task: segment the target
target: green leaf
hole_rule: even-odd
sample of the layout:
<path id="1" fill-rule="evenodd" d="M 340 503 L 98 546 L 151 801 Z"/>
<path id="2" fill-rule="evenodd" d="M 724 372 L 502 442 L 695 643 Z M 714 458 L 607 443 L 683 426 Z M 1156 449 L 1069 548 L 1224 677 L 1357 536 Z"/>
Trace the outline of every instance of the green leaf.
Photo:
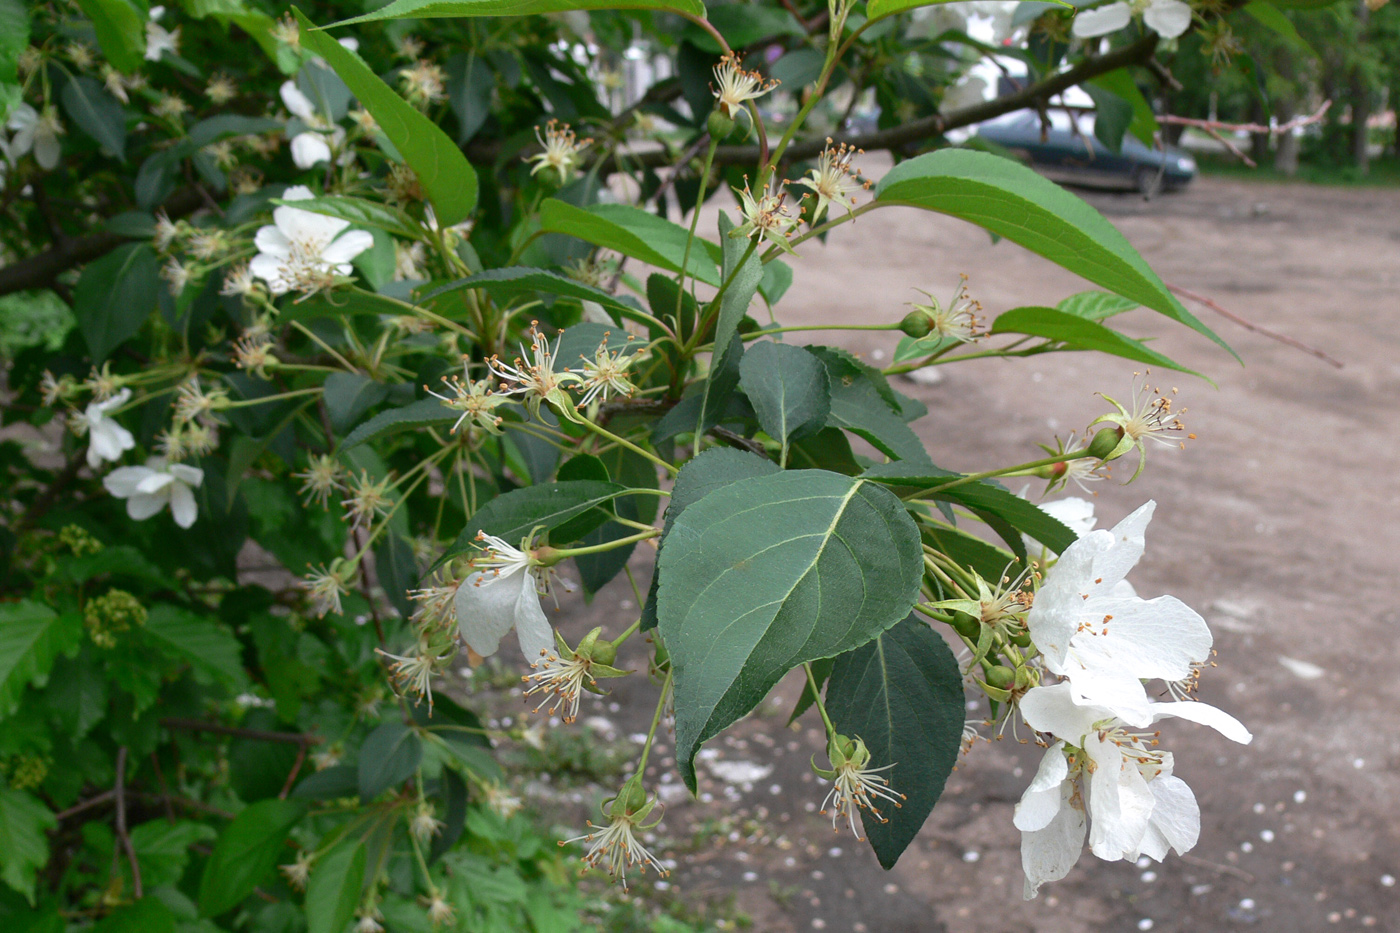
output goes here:
<path id="1" fill-rule="evenodd" d="M 113 97 L 94 79 L 81 76 L 67 81 L 61 93 L 61 99 L 66 113 L 84 132 L 124 163 L 126 138 L 125 113 L 120 103 Z"/>
<path id="2" fill-rule="evenodd" d="M 1277 5 L 1269 0 L 1253 0 L 1242 7 L 1243 11 L 1265 27 L 1284 39 L 1288 44 L 1312 58 L 1317 57 L 1317 52 L 1299 33 L 1295 25 L 1279 8 L 1282 4 Z"/>
<path id="3" fill-rule="evenodd" d="M 1130 311 L 1140 306 L 1137 302 L 1111 293 L 1094 290 L 1089 290 L 1067 297 L 1056 305 L 1058 310 L 1090 320 L 1096 321 Z"/>
<path id="4" fill-rule="evenodd" d="M 178 883 L 190 858 L 192 846 L 212 840 L 218 835 L 212 826 L 187 820 L 172 822 L 163 818 L 147 822 L 133 828 L 130 833 L 131 842 L 139 860 L 144 885 L 151 889 Z"/>
<path id="5" fill-rule="evenodd" d="M 19 0 L 0 0 L 0 124 L 8 119 L 11 109 L 21 101 L 21 92 L 18 79 L 18 58 L 28 44 L 30 32 L 29 14 L 24 3 Z"/>
<path id="6" fill-rule="evenodd" d="M 566 234 L 603 248 L 610 249 L 672 273 L 680 272 L 689 233 L 687 229 L 639 208 L 618 204 L 596 204 L 586 209 L 577 207 L 556 199 L 545 199 L 540 208 L 541 231 Z M 720 284 L 719 273 L 708 250 L 692 249 L 687 266 L 687 274 L 705 284 L 716 286 Z"/>
<path id="7" fill-rule="evenodd" d="M 687 462 L 677 475 L 664 519 L 662 536 L 659 540 L 659 548 L 663 551 L 671 528 L 686 508 L 710 493 L 741 480 L 778 473 L 781 469 L 771 461 L 746 451 L 729 448 L 710 448 Z M 657 627 L 657 600 L 660 577 L 658 556 L 658 569 L 654 570 L 647 599 L 641 614 L 641 629 L 645 631 Z"/>
<path id="8" fill-rule="evenodd" d="M 725 3 L 716 6 L 707 16 L 711 24 L 734 49 L 743 49 L 762 41 L 784 36 L 805 37 L 805 31 L 796 19 L 779 7 L 748 3 L 743 4 Z M 722 50 L 710 33 L 691 23 L 685 27 L 683 38 L 717 57 Z"/>
<path id="9" fill-rule="evenodd" d="M 991 482 L 978 481 L 966 483 L 933 493 L 928 497 L 959 503 L 979 513 L 989 513 L 1001 519 L 1019 531 L 1036 539 L 1056 553 L 1060 553 L 1078 538 L 1071 529 L 1030 502 Z M 893 487 L 901 494 L 929 488 L 961 478 L 963 474 L 945 471 L 928 463 L 899 462 L 872 466 L 861 476 Z"/>
<path id="10" fill-rule="evenodd" d="M 669 0 L 663 3 L 656 0 L 395 0 L 377 11 L 335 23 L 332 27 L 390 19 L 415 19 L 502 16 L 512 17 L 577 10 L 603 10 L 645 9 L 672 10 L 698 17 L 706 16 L 705 6 L 698 0 Z"/>
<path id="11" fill-rule="evenodd" d="M 147 19 L 147 5 L 130 0 L 77 0 L 78 6 L 92 22 L 101 51 L 119 71 L 129 74 L 143 65 L 146 45 L 145 26 Z"/>
<path id="12" fill-rule="evenodd" d="M 117 909 L 91 928 L 94 933 L 175 933 L 176 918 L 170 907 L 153 893 L 132 904 Z"/>
<path id="13" fill-rule="evenodd" d="M 1025 565 L 1016 555 L 959 529 L 944 525 L 926 524 L 922 526 L 922 535 L 928 544 L 959 563 L 974 570 L 986 580 L 997 581 L 1008 574 L 1014 579 Z"/>
<path id="14" fill-rule="evenodd" d="M 304 14 L 296 10 L 303 44 L 310 51 L 323 57 L 375 119 L 383 132 L 413 170 L 434 207 L 440 225 L 449 226 L 465 220 L 476 207 L 478 192 L 477 174 L 459 148 L 435 123 L 408 103 L 371 71 L 358 55 L 342 46 L 327 33 L 316 30 Z"/>
<path id="15" fill-rule="evenodd" d="M 1095 138 L 1114 154 L 1121 153 L 1123 140 L 1133 120 L 1134 114 L 1132 104 L 1115 92 L 1090 81 L 1080 86 L 1089 95 L 1095 106 L 1095 115 L 1093 131 Z"/>
<path id="16" fill-rule="evenodd" d="M 339 452 L 343 453 L 364 443 L 423 426 L 454 423 L 462 414 L 442 405 L 437 398 L 428 397 L 399 408 L 382 412 L 356 427 L 341 444 Z"/>
<path id="17" fill-rule="evenodd" d="M 695 790 L 694 756 L 702 743 L 756 707 L 784 674 L 801 663 L 839 654 L 861 645 L 905 617 L 919 596 L 923 560 L 916 526 L 897 497 L 877 485 L 826 471 L 800 470 L 742 480 L 711 493 L 685 510 L 674 523 L 658 562 L 661 581 L 658 597 L 659 628 L 672 657 L 676 700 L 676 757 L 685 784 Z"/>
<path id="18" fill-rule="evenodd" d="M 1120 232 L 1088 204 L 1024 166 L 1007 159 L 976 151 L 943 149 L 900 163 L 884 176 L 876 188 L 876 202 L 924 208 L 964 219 L 1014 242 L 1115 293 L 1131 298 L 1201 333 L 1239 358 L 1221 339 L 1183 307 Z"/>
<path id="19" fill-rule="evenodd" d="M 196 680 L 202 683 L 221 682 L 232 688 L 240 688 L 248 683 L 242 662 L 240 642 L 216 618 L 198 616 L 163 601 L 151 608 L 145 628 L 146 632 L 166 654 L 191 664 Z"/>
<path id="20" fill-rule="evenodd" d="M 23 791 L 0 786 L 0 881 L 24 895 L 32 907 L 34 903 L 36 873 L 48 862 L 49 849 L 45 832 L 56 828 L 57 822 L 53 814 L 34 796 Z"/>
<path id="21" fill-rule="evenodd" d="M 391 720 L 376 728 L 366 739 L 360 750 L 358 770 L 358 788 L 362 800 L 367 802 L 389 787 L 402 783 L 415 772 L 422 758 L 422 740 L 414 730 L 399 720 Z"/>
<path id="22" fill-rule="evenodd" d="M 1149 147 L 1154 145 L 1155 135 L 1160 129 L 1151 105 L 1145 98 L 1129 70 L 1123 68 L 1095 78 L 1089 84 L 1112 94 L 1129 105 L 1132 115 L 1125 130 Z M 1092 94 L 1087 84 L 1084 89 Z"/>
<path id="23" fill-rule="evenodd" d="M 592 480 L 577 480 L 542 484 L 516 489 L 490 500 L 473 515 L 463 530 L 445 552 L 444 559 L 464 553 L 473 548 L 478 532 L 495 535 L 514 545 L 536 528 L 563 529 L 551 537 L 552 544 L 561 545 L 582 536 L 610 519 L 611 515 L 604 507 L 617 497 L 628 493 L 627 487 L 612 483 Z"/>
<path id="24" fill-rule="evenodd" d="M 1093 350 L 1194 375 L 1201 375 L 1142 344 L 1103 325 L 1069 312 L 1043 307 L 1023 307 L 1009 310 L 996 317 L 990 332 L 994 334 L 1015 333 L 1038 337 L 1061 343 L 1071 349 Z"/>
<path id="25" fill-rule="evenodd" d="M 235 136 L 252 135 L 259 135 L 284 128 L 282 122 L 264 117 L 253 117 L 236 114 L 219 114 L 199 121 L 190 128 L 187 140 L 193 148 L 200 149 L 217 141 Z M 301 201 L 296 206 L 304 208 L 308 201 Z"/>
<path id="26" fill-rule="evenodd" d="M 921 442 L 896 410 L 893 398 L 886 398 L 882 391 L 889 392 L 889 387 L 878 371 L 871 371 L 845 351 L 826 347 L 809 347 L 809 351 L 818 357 L 827 369 L 830 389 L 830 411 L 827 424 L 843 428 L 864 439 L 892 458 L 924 462 L 928 456 Z"/>
<path id="27" fill-rule="evenodd" d="M 353 917 L 360 900 L 365 878 L 366 852 L 364 841 L 357 840 L 340 846 L 316 862 L 308 881 L 305 900 L 308 933 L 342 933 Z"/>
<path id="28" fill-rule="evenodd" d="M 602 290 L 542 269 L 516 266 L 488 270 L 437 288 L 422 296 L 421 303 L 426 304 L 436 297 L 461 289 L 479 289 L 498 299 L 508 299 L 542 292 L 583 301 L 596 302 L 616 318 L 632 319 L 644 324 L 650 323 L 636 306 Z"/>
<path id="29" fill-rule="evenodd" d="M 787 464 L 789 442 L 817 433 L 824 427 L 830 412 L 830 382 L 824 364 L 813 354 L 799 347 L 765 341 L 749 346 L 742 361 L 740 384 L 753 406 L 764 431 L 782 445 L 781 463 Z"/>
<path id="30" fill-rule="evenodd" d="M 344 220 L 356 225 L 376 228 L 408 240 L 417 240 L 422 234 L 422 228 L 402 210 L 387 204 L 346 196 L 324 196 L 290 202 L 275 198 L 271 203 L 292 206 L 298 209 Z"/>
<path id="31" fill-rule="evenodd" d="M 742 341 L 738 339 L 738 328 L 749 308 L 763 275 L 762 264 L 749 239 L 730 237 L 734 225 L 726 213 L 721 213 L 717 219 L 722 252 L 722 282 L 729 282 L 728 287 L 720 297 L 720 304 L 714 324 L 712 358 L 700 405 L 696 431 L 701 435 L 716 423 L 720 412 L 740 379 L 740 367 L 744 350 Z"/>
<path id="32" fill-rule="evenodd" d="M 295 799 L 328 800 L 353 796 L 358 793 L 358 770 L 350 765 L 336 765 L 324 770 L 315 772 L 297 784 L 290 796 Z"/>
<path id="33" fill-rule="evenodd" d="M 388 396 L 389 387 L 358 373 L 335 372 L 327 377 L 324 384 L 324 400 L 333 428 L 338 432 L 343 432 L 358 421 L 368 410 L 381 402 Z"/>
<path id="34" fill-rule="evenodd" d="M 306 813 L 302 803 L 272 798 L 252 804 L 239 813 L 221 835 L 205 867 L 198 895 L 199 912 L 202 917 L 217 916 L 237 905 L 272 871 L 284 852 L 287 835 Z"/>
<path id="35" fill-rule="evenodd" d="M 871 754 L 870 769 L 893 767 L 882 775 L 889 780 L 891 790 L 905 795 L 902 807 L 880 806 L 884 821 L 872 818 L 868 809 L 861 812 L 865 833 L 882 866 L 890 870 L 920 829 L 938 799 L 958 757 L 965 715 L 961 670 L 947 644 L 918 617 L 912 615 L 867 644 L 836 659 L 826 690 L 826 708 L 840 734 L 860 737 Z"/>
<path id="36" fill-rule="evenodd" d="M 868 0 L 866 6 L 867 18 L 872 21 L 920 7 L 936 5 L 951 2 L 955 0 Z"/>
<path id="37" fill-rule="evenodd" d="M 101 363 L 119 345 L 137 333 L 147 317 L 156 307 L 160 288 L 159 269 L 153 252 L 147 244 L 127 244 L 85 266 L 74 289 L 73 311 L 94 363 Z"/>
<path id="38" fill-rule="evenodd" d="M 58 654 L 72 652 L 83 639 L 82 620 L 75 614 L 59 615 L 46 606 L 27 601 L 0 604 L 0 719 L 12 715 L 16 710 L 25 687 L 31 683 L 43 684 Z"/>

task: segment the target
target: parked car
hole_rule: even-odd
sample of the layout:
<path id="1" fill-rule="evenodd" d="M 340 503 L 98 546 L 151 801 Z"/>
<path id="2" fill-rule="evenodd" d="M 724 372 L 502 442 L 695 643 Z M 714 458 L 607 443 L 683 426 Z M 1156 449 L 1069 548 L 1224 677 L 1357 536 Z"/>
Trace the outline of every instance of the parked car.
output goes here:
<path id="1" fill-rule="evenodd" d="M 1001 147 L 1051 179 L 1062 183 L 1100 187 L 1133 188 L 1150 197 L 1159 191 L 1180 189 L 1189 183 L 1196 173 L 1196 163 L 1190 153 L 1168 145 L 1164 152 L 1149 147 L 1130 134 L 1124 136 L 1120 153 L 1113 153 L 1094 136 L 1094 114 L 1057 110 L 1048 111 L 1050 125 L 1047 131 L 1038 112 L 1028 110 L 1020 111 L 977 125 L 975 135 Z"/>

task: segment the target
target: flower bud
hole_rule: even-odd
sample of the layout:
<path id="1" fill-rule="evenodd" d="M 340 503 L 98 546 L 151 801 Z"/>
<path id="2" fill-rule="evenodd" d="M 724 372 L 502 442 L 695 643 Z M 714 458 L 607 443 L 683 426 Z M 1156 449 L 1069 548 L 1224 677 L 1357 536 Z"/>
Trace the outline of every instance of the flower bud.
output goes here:
<path id="1" fill-rule="evenodd" d="M 926 336 L 932 329 L 932 321 L 928 314 L 919 310 L 910 311 L 902 320 L 899 329 L 909 337 L 917 339 Z"/>
<path id="2" fill-rule="evenodd" d="M 976 639 L 979 633 L 980 623 L 978 619 L 970 614 L 959 610 L 953 610 L 952 627 L 962 636 L 971 639 Z"/>
<path id="3" fill-rule="evenodd" d="M 1124 433 L 1121 428 L 1110 428 L 1106 427 L 1097 432 L 1087 449 L 1090 455 L 1101 460 L 1108 460 L 1121 453 L 1118 449 Z"/>
<path id="4" fill-rule="evenodd" d="M 717 108 L 711 111 L 707 121 L 707 129 L 712 139 L 718 141 L 727 138 L 735 126 L 735 120 L 720 109 Z"/>
<path id="5" fill-rule="evenodd" d="M 997 665 L 990 668 L 986 673 L 986 679 L 989 684 L 1003 690 L 1009 690 L 1015 683 L 1017 674 L 1014 670 L 1003 665 Z"/>
<path id="6" fill-rule="evenodd" d="M 611 811 L 632 815 L 638 813 L 647 803 L 647 794 L 642 784 L 641 774 L 635 774 L 623 785 L 613 803 Z"/>

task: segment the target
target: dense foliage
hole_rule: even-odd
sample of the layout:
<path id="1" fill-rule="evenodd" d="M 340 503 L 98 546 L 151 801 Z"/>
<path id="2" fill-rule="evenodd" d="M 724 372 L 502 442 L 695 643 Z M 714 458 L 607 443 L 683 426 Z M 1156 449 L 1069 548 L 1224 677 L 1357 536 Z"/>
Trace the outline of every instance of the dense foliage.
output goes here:
<path id="1" fill-rule="evenodd" d="M 1108 534 L 1060 504 L 1039 508 L 996 477 L 1040 478 L 1051 489 L 1102 479 L 1111 460 L 1143 470 L 1148 443 L 1185 437 L 1172 402 L 1140 382 L 1082 433 L 1048 442 L 1043 456 L 965 476 L 940 469 L 912 426 L 929 413 L 886 377 L 975 357 L 1094 351 L 1191 372 L 1115 326 L 1125 312 L 1160 313 L 1214 341 L 1116 230 L 1083 201 L 998 154 L 942 146 L 944 132 L 1082 84 L 1093 89 L 1107 143 L 1158 129 L 1138 81 L 1163 35 L 1222 28 L 1231 4 L 1108 4 L 1080 23 L 1069 9 L 1026 3 L 1000 23 L 1030 87 L 997 102 L 969 96 L 968 68 L 991 47 L 969 36 L 965 15 L 907 0 L 751 5 L 633 0 L 622 13 L 564 0 L 401 0 L 381 9 L 326 2 L 285 13 L 254 0 L 186 0 L 164 11 L 135 0 L 37 4 L 0 0 L 0 110 L 6 114 L 0 289 L 5 301 L 0 581 L 0 921 L 9 929 L 183 930 L 569 929 L 599 921 L 567 882 L 575 855 L 616 877 L 666 866 L 644 841 L 663 813 L 642 777 L 657 729 L 673 716 L 678 770 L 693 789 L 695 752 L 799 668 L 809 682 L 799 710 L 826 726 L 830 812 L 892 866 L 926 819 L 965 740 L 965 693 L 984 697 L 987 722 L 1024 717 L 1050 750 L 1024 801 L 1028 891 L 1067 872 L 1085 842 L 1108 859 L 1188 850 L 1195 804 L 1164 754 L 1133 743 L 1159 717 L 1191 718 L 1247 742 L 1243 726 L 1203 703 L 1149 703 L 1142 681 L 1160 679 L 1187 698 L 1211 645 L 1200 618 L 1175 601 L 1114 589 L 1140 555 L 1150 504 Z M 931 282 L 928 301 L 829 326 L 889 330 L 895 353 L 883 371 L 833 344 L 796 345 L 781 324 L 793 253 L 812 252 L 860 213 L 890 207 L 957 216 L 1079 274 L 1096 288 L 986 317 L 963 281 Z M 495 754 L 504 743 L 542 743 L 538 727 L 490 728 L 445 687 L 501 646 L 538 715 L 565 730 L 605 678 L 649 676 L 655 683 L 651 736 L 591 827 L 562 851 L 531 822 Z M 638 617 L 571 643 L 555 632 L 540 602 L 575 580 L 589 596 L 623 576 L 635 587 Z M 831 134 L 899 158 L 877 182 Z M 648 670 L 615 667 L 621 643 L 647 642 Z M 713 231 L 699 226 L 707 199 L 733 191 Z M 657 547 L 654 573 L 633 556 L 639 545 Z M 1123 772 L 1111 796 L 1091 776 Z"/>

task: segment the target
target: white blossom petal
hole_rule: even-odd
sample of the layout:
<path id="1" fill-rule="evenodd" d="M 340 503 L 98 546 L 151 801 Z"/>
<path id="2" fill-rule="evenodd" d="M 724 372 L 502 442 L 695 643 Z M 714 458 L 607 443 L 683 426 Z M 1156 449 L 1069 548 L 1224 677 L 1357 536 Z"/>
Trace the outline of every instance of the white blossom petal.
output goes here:
<path id="1" fill-rule="evenodd" d="M 293 80 L 287 80 L 280 86 L 279 91 L 282 100 L 288 111 L 294 116 L 305 122 L 310 123 L 316 121 L 317 115 L 312 101 L 298 88 Z"/>
<path id="2" fill-rule="evenodd" d="M 351 230 L 346 232 L 329 245 L 322 253 L 323 260 L 330 264 L 337 265 L 345 264 L 374 245 L 373 235 L 366 231 L 360 230 Z"/>
<path id="3" fill-rule="evenodd" d="M 309 131 L 298 134 L 291 141 L 290 150 L 295 165 L 301 169 L 308 169 L 322 162 L 329 162 L 332 157 L 331 149 L 321 134 Z"/>
<path id="4" fill-rule="evenodd" d="M 1185 33 L 1192 21 L 1192 11 L 1190 6 L 1180 0 L 1154 0 L 1144 13 L 1145 24 L 1164 38 L 1175 38 Z"/>
<path id="5" fill-rule="evenodd" d="M 1145 854 L 1160 862 L 1164 859 L 1169 849 L 1174 849 L 1178 855 L 1184 854 L 1196 845 L 1200 832 L 1200 809 L 1193 793 L 1185 782 L 1165 773 L 1150 781 L 1148 786 L 1153 795 L 1154 801 L 1148 828 L 1141 843 L 1139 852 L 1130 854 L 1128 858 L 1135 858 L 1139 854 Z"/>
<path id="6" fill-rule="evenodd" d="M 182 528 L 187 529 L 192 526 L 197 517 L 197 504 L 193 493 L 189 486 L 177 481 L 171 485 L 169 494 L 172 515 L 177 525 Z"/>
<path id="7" fill-rule="evenodd" d="M 1023 897 L 1028 900 L 1035 898 L 1040 885 L 1064 878 L 1077 862 L 1083 850 L 1086 828 L 1085 814 L 1076 804 L 1074 783 L 1063 782 L 1059 785 L 1060 805 L 1052 821 L 1041 830 L 1022 833 L 1021 848 L 1023 868 L 1025 875 Z"/>
<path id="8" fill-rule="evenodd" d="M 1252 735 L 1246 727 L 1234 717 L 1218 708 L 1199 701 L 1152 703 L 1152 714 L 1150 724 L 1165 718 L 1180 718 L 1211 727 L 1227 738 L 1242 744 L 1249 744 L 1252 740 Z"/>
<path id="9" fill-rule="evenodd" d="M 254 243 L 259 251 L 260 256 L 265 255 L 281 259 L 285 259 L 290 255 L 292 244 L 288 237 L 276 226 L 269 225 L 259 228 L 255 235 Z"/>
<path id="10" fill-rule="evenodd" d="M 1090 848 L 1097 857 L 1110 861 L 1121 860 L 1137 852 L 1147 828 L 1154 801 L 1153 796 L 1135 761 L 1124 755 L 1122 750 L 1111 738 L 1101 739 L 1096 732 L 1085 736 L 1083 748 L 1095 766 L 1089 778 Z"/>
<path id="11" fill-rule="evenodd" d="M 141 481 L 154 472 L 149 467 L 141 466 L 127 466 L 117 468 L 113 470 L 103 478 L 103 484 L 110 494 L 118 498 L 128 498 L 136 494 L 137 488 Z"/>
<path id="12" fill-rule="evenodd" d="M 132 519 L 140 521 L 152 517 L 161 511 L 168 500 L 168 493 L 164 495 L 146 495 L 138 494 L 127 499 L 127 512 Z"/>
<path id="13" fill-rule="evenodd" d="M 521 588 L 515 611 L 515 629 L 521 650 L 526 660 L 533 664 L 543 656 L 556 650 L 553 629 L 543 611 L 533 574 L 527 571 L 524 575 L 528 583 Z"/>
<path id="14" fill-rule="evenodd" d="M 458 589 L 454 601 L 460 634 L 469 647 L 479 655 L 488 656 L 496 652 L 501 638 L 516 625 L 517 607 L 524 595 L 524 587 L 534 592 L 534 583 L 527 569 L 522 567 L 509 572 L 479 571 L 470 574 Z"/>
<path id="15" fill-rule="evenodd" d="M 196 488 L 202 485 L 204 474 L 202 469 L 184 464 L 176 463 L 168 466 L 168 470 L 176 479 L 185 484 Z"/>
<path id="16" fill-rule="evenodd" d="M 1081 705 L 1074 701 L 1069 684 L 1064 682 L 1053 685 L 1033 687 L 1021 698 L 1020 712 L 1028 725 L 1040 732 L 1049 733 L 1074 745 L 1080 745 L 1082 737 L 1094 729 L 1095 723 L 1107 717 L 1107 711 L 1096 707 Z"/>
<path id="17" fill-rule="evenodd" d="M 1094 10 L 1080 11 L 1075 18 L 1072 31 L 1074 36 L 1081 38 L 1092 38 L 1115 32 L 1127 26 L 1131 20 L 1131 10 L 1126 2 L 1116 2 Z"/>
<path id="18" fill-rule="evenodd" d="M 149 475 L 138 483 L 136 491 L 137 495 L 156 495 L 164 488 L 176 482 L 175 477 L 169 473 L 161 470 L 152 470 Z"/>
<path id="19" fill-rule="evenodd" d="M 1036 775 L 1015 807 L 1013 821 L 1016 828 L 1024 832 L 1035 832 L 1043 829 L 1051 823 L 1058 814 L 1063 801 L 1061 787 L 1068 775 L 1068 766 L 1064 751 L 1064 742 L 1056 742 L 1044 755 Z"/>

